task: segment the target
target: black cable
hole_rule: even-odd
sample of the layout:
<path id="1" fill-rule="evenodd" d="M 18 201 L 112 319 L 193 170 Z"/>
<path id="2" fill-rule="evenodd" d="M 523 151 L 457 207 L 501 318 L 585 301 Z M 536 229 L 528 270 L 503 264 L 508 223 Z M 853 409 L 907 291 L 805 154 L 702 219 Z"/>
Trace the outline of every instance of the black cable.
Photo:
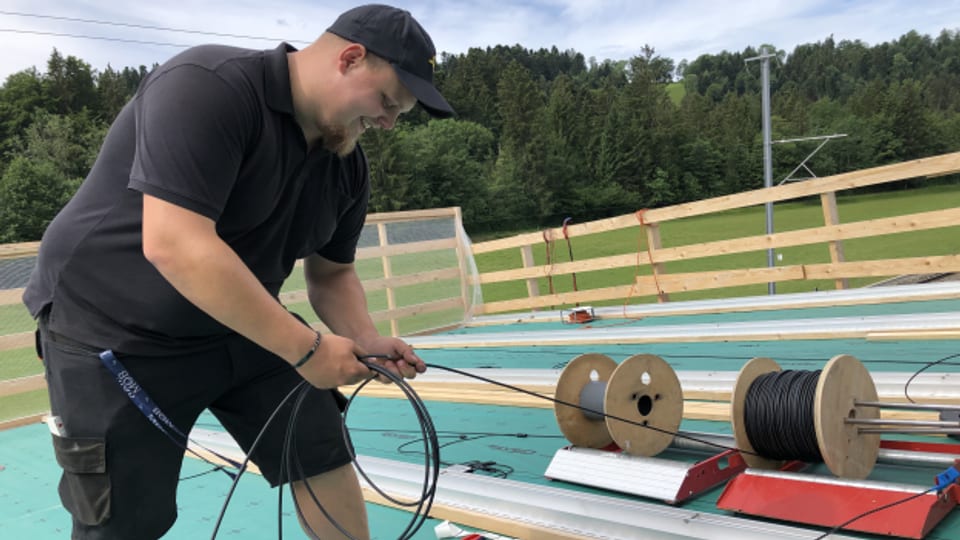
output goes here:
<path id="1" fill-rule="evenodd" d="M 558 404 L 574 408 L 584 412 L 612 419 L 632 425 L 689 440 L 720 449 L 738 451 L 742 453 L 763 457 L 758 454 L 720 444 L 683 433 L 667 430 L 650 425 L 606 413 L 602 411 L 597 411 L 577 404 L 554 398 L 515 386 L 457 369 L 435 364 L 425 363 L 426 367 L 443 370 L 461 375 L 515 391 L 520 393 Z"/>
<path id="2" fill-rule="evenodd" d="M 568 217 L 563 220 L 562 227 L 562 231 L 567 244 L 568 250 L 569 262 L 574 262 L 574 258 L 571 240 L 568 234 L 567 227 L 572 218 Z M 573 292 L 577 292 L 578 290 L 576 272 L 571 272 Z M 575 305 L 579 308 L 579 302 Z"/>
<path id="3" fill-rule="evenodd" d="M 525 433 L 517 433 L 465 432 L 453 431 L 449 432 L 437 431 L 438 440 L 452 437 L 453 440 L 441 444 L 436 448 L 441 449 L 465 442 L 471 442 L 486 438 L 500 437 L 504 438 L 533 439 L 565 439 L 564 435 L 533 435 Z M 422 438 L 415 438 L 402 443 L 396 447 L 396 453 L 404 455 L 419 455 L 420 451 L 408 450 L 405 447 L 422 442 Z M 386 433 L 412 433 L 414 430 L 400 430 L 384 428 L 352 428 L 351 432 Z M 440 464 L 444 467 L 459 465 L 469 466 L 480 461 L 476 460 L 461 463 L 449 462 L 441 460 Z M 482 462 L 492 464 L 498 467 L 511 469 L 507 473 L 496 474 L 503 479 L 514 472 L 513 468 L 506 465 L 493 462 Z"/>
<path id="4" fill-rule="evenodd" d="M 529 347 L 520 348 L 502 347 L 489 347 L 515 355 L 562 356 L 568 358 L 579 354 L 573 348 L 569 351 L 557 348 L 564 346 L 558 346 L 552 350 L 539 347 L 533 350 Z M 750 356 L 738 355 L 696 354 L 658 354 L 665 359 L 694 359 L 717 360 L 735 360 L 744 361 L 749 360 Z M 921 365 L 929 367 L 930 362 L 922 360 L 888 359 L 868 359 L 858 358 L 863 364 L 890 364 Z M 810 357 L 793 357 L 793 358 L 778 356 L 782 364 L 788 364 L 792 362 L 815 362 L 822 363 L 825 359 Z M 936 361 L 934 365 L 960 366 L 960 362 L 945 362 L 960 355 L 955 355 Z M 445 347 L 444 351 L 474 352 L 477 348 L 471 347 Z M 551 369 L 562 369 L 568 362 L 562 362 L 554 365 Z M 530 324 L 528 323 L 515 323 L 519 324 Z M 488 366 L 494 368 L 499 366 Z M 473 366 L 477 368 L 482 366 Z"/>
<path id="5" fill-rule="evenodd" d="M 503 437 L 526 438 L 563 438 L 563 435 L 543 435 L 529 434 L 521 432 L 516 433 L 496 432 L 469 432 L 452 430 L 448 431 L 444 430 L 437 430 L 438 437 L 461 436 L 478 437 Z M 387 428 L 356 428 L 351 428 L 351 432 L 390 433 L 395 433 L 399 434 L 408 433 L 420 433 L 420 430 L 410 430 Z"/>
<path id="6" fill-rule="evenodd" d="M 499 464 L 493 461 L 485 461 L 473 460 L 460 464 L 468 468 L 468 472 L 472 473 L 481 472 L 487 473 L 491 476 L 504 479 L 514 472 L 514 468 L 504 464 Z"/>
<path id="7" fill-rule="evenodd" d="M 460 465 L 464 465 L 470 468 L 469 472 L 473 472 L 479 470 L 486 472 L 494 472 L 493 466 L 504 467 L 510 469 L 508 472 L 496 470 L 498 477 L 505 478 L 514 472 L 513 468 L 506 465 L 499 464 L 491 461 L 481 462 L 478 460 L 471 460 L 471 461 L 459 463 Z M 458 435 L 454 440 L 439 445 L 436 449 L 440 450 L 462 442 L 471 442 L 487 437 L 483 436 L 472 437 L 465 435 Z M 405 446 L 421 441 L 419 439 L 404 443 L 397 447 L 397 453 L 404 455 L 410 455 L 417 454 L 417 452 L 405 450 Z M 443 467 L 450 467 L 458 463 L 448 462 L 441 460 L 440 463 Z M 477 463 L 483 463 L 485 467 L 479 467 Z"/>
<path id="8" fill-rule="evenodd" d="M 297 385 L 286 395 L 267 420 L 254 440 L 242 463 L 240 468 L 226 496 L 220 513 L 215 523 L 214 529 L 211 536 L 211 540 L 215 539 L 230 501 L 243 474 L 246 470 L 251 456 L 255 449 L 259 444 L 268 427 L 279 413 L 284 404 L 299 390 L 305 385 L 310 384 L 303 380 Z"/>
<path id="9" fill-rule="evenodd" d="M 191 475 L 179 478 L 177 482 L 181 482 L 194 479 L 211 474 L 220 470 L 224 470 L 223 466 L 214 466 L 214 467 L 205 471 Z M 229 476 L 233 479 L 233 473 Z"/>
<path id="10" fill-rule="evenodd" d="M 428 516 L 435 497 L 440 465 L 438 440 L 435 427 L 424 403 L 403 378 L 370 361 L 375 358 L 390 359 L 380 355 L 369 355 L 357 358 L 370 370 L 387 378 L 402 390 L 413 405 L 420 423 L 425 447 L 425 473 L 424 486 L 420 499 L 413 501 L 401 501 L 386 493 L 370 479 L 356 461 L 356 454 L 346 427 L 346 420 L 349 407 L 360 390 L 375 377 L 368 379 L 358 386 L 348 400 L 343 410 L 341 426 L 349 454 L 357 470 L 374 490 L 390 501 L 401 506 L 416 506 L 411 520 L 406 529 L 399 535 L 398 540 L 410 540 L 422 526 Z M 325 509 L 307 481 L 305 471 L 296 451 L 296 432 L 293 428 L 299 415 L 302 404 L 308 392 L 315 389 L 303 380 L 291 390 L 278 405 L 264 424 L 247 453 L 226 497 L 214 527 L 211 540 L 215 540 L 230 501 L 253 453 L 270 425 L 290 398 L 297 394 L 287 425 L 280 465 L 281 479 L 284 469 L 288 479 L 294 477 L 290 466 L 294 466 L 313 502 L 329 521 L 347 538 L 353 538 Z M 298 517 L 313 536 L 318 536 L 305 519 L 293 490 L 292 482 L 288 481 Z M 278 539 L 282 537 L 282 491 L 281 489 L 278 516 Z"/>
<path id="11" fill-rule="evenodd" d="M 948 365 L 952 364 L 944 364 L 948 360 L 955 358 L 960 357 L 960 353 L 942 358 L 941 359 L 927 364 L 915 372 L 906 382 L 904 388 L 904 394 L 906 399 L 911 403 L 915 403 L 915 401 L 910 397 L 908 392 L 909 386 L 915 378 L 919 376 L 923 372 L 937 365 L 943 364 Z"/>
<path id="12" fill-rule="evenodd" d="M 564 439 L 564 435 L 530 435 L 522 433 L 513 434 L 511 433 L 481 433 L 477 434 L 465 433 L 455 433 L 457 434 L 443 435 L 438 434 L 438 438 L 454 437 L 453 441 L 447 442 L 440 445 L 439 448 L 446 448 L 459 443 L 476 441 L 485 438 L 501 437 L 522 438 L 545 438 Z M 398 453 L 410 455 L 416 452 L 405 450 L 407 446 L 420 442 L 420 438 L 401 443 L 397 448 Z"/>
<path id="13" fill-rule="evenodd" d="M 785 441 L 759 434 L 764 431 L 747 429 L 751 443 L 758 452 L 753 453 L 648 425 L 598 411 L 454 368 L 427 363 L 426 367 L 443 370 L 558 404 L 725 450 L 732 450 L 764 457 L 771 457 L 763 452 L 786 452 L 794 459 L 822 461 L 814 432 L 812 437 L 806 427 L 813 427 L 813 391 L 820 373 L 790 370 L 759 377 L 748 391 L 747 398 L 753 405 L 745 407 L 745 424 L 766 425 L 758 416 L 769 410 L 780 411 L 774 418 L 773 434 L 784 436 Z M 356 454 L 346 426 L 347 411 L 360 390 L 376 376 L 361 383 L 349 398 L 343 412 L 341 426 L 349 453 L 358 471 L 372 488 L 395 504 L 403 506 L 418 506 L 411 521 L 397 540 L 409 540 L 424 523 L 434 500 L 441 462 L 439 456 L 440 445 L 436 429 L 424 403 L 404 379 L 370 361 L 374 359 L 394 360 L 385 355 L 371 355 L 357 358 L 370 370 L 387 378 L 402 390 L 415 409 L 423 435 L 425 463 L 424 488 L 418 501 L 399 501 L 377 487 L 356 462 Z M 304 380 L 288 394 L 269 418 L 253 443 L 229 492 L 215 526 L 212 540 L 216 535 L 232 495 L 255 447 L 280 409 L 296 391 L 302 390 L 292 412 L 284 445 L 284 456 L 289 452 L 292 459 L 285 458 L 289 478 L 291 462 L 296 466 L 300 477 L 304 479 L 304 470 L 295 449 L 296 445 L 295 431 L 291 429 L 305 394 L 310 388 Z M 912 500 L 935 489 L 931 489 L 896 502 L 873 509 L 849 520 L 820 536 L 819 540 L 868 515 Z M 495 468 L 496 462 L 464 462 L 464 466 L 505 477 L 514 470 L 505 465 L 509 472 Z M 307 482 L 303 481 L 308 493 L 327 518 L 348 538 L 352 538 L 323 508 Z M 929 364 L 913 375 L 907 384 L 923 371 L 960 355 L 956 354 Z M 464 440 L 474 440 L 461 437 L 443 447 Z M 298 515 L 305 524 L 295 495 Z M 754 389 L 762 378 L 762 383 Z"/>
<path id="14" fill-rule="evenodd" d="M 814 399 L 816 387 L 821 371 L 784 370 L 764 374 L 756 378 L 748 389 L 744 402 L 744 427 L 751 446 L 761 456 L 777 460 L 798 460 L 808 462 L 822 462 L 822 457 L 817 440 L 814 421 Z"/>
<path id="15" fill-rule="evenodd" d="M 809 418 L 809 425 L 813 427 L 813 402 L 814 392 L 820 371 L 810 372 L 786 372 L 777 373 L 789 373 L 773 383 L 774 389 L 787 386 L 786 400 L 796 415 L 793 425 L 805 418 Z M 666 433 L 670 433 L 651 426 L 647 426 L 598 411 L 593 410 L 507 384 L 456 369 L 427 363 L 427 367 L 459 374 L 552 402 L 573 407 L 585 412 L 589 412 Z M 787 445 L 796 445 L 796 448 L 789 448 L 790 453 L 796 451 L 800 454 L 816 454 L 816 461 L 822 461 L 814 432 L 811 437 L 809 430 L 797 430 L 789 435 L 792 442 Z M 937 486 L 901 500 L 875 508 L 856 516 L 821 535 L 814 540 L 821 540 L 866 516 L 908 502 L 937 489 Z M 721 448 L 737 450 L 743 453 L 750 453 L 743 450 L 727 447 L 681 434 L 676 432 L 674 435 Z M 761 389 L 754 397 L 774 402 L 772 393 Z M 806 412 L 801 414 L 800 409 L 806 411 L 808 407 L 803 404 L 809 401 L 809 417 Z M 773 434 L 787 434 L 783 429 L 776 429 Z M 762 438 L 761 443 L 775 439 L 776 437 Z M 765 457 L 759 452 L 750 454 Z M 748 396 L 754 391 L 752 384 Z M 947 358 L 954 358 L 958 354 Z M 802 432 L 798 438 L 796 434 Z"/>
<path id="16" fill-rule="evenodd" d="M 357 358 L 370 370 L 387 378 L 401 389 L 411 403 L 418 418 L 425 447 L 424 452 L 425 460 L 423 489 L 418 499 L 410 501 L 400 500 L 385 492 L 372 481 L 356 460 L 356 453 L 346 426 L 346 421 L 350 406 L 357 395 L 374 377 L 370 378 L 358 385 L 347 401 L 342 414 L 341 427 L 348 452 L 357 471 L 372 489 L 389 501 L 399 506 L 414 507 L 412 519 L 398 537 L 398 540 L 409 540 L 420 529 L 428 516 L 435 496 L 440 467 L 439 444 L 435 427 L 424 403 L 405 380 L 369 360 L 388 358 L 380 355 L 368 355 Z M 306 387 L 294 404 L 289 421 L 284 443 L 283 454 L 286 465 L 288 478 L 294 478 L 291 466 L 295 467 L 299 478 L 303 478 L 303 484 L 315 505 L 331 523 L 347 538 L 353 538 L 325 509 L 306 479 L 306 475 L 296 448 L 296 434 L 293 428 L 306 392 L 313 391 L 313 387 Z M 318 537 L 304 518 L 300 504 L 293 491 L 292 482 L 290 487 L 298 517 L 314 537 Z"/>
<path id="17" fill-rule="evenodd" d="M 370 369 L 385 376 L 403 391 L 413 406 L 421 426 L 425 446 L 424 481 L 423 490 L 419 501 L 415 501 L 417 508 L 407 529 L 400 535 L 399 540 L 405 540 L 413 537 L 426 520 L 435 498 L 440 466 L 439 444 L 435 426 L 425 404 L 402 376 L 398 376 L 369 360 L 377 358 L 390 360 L 390 357 L 379 355 L 368 355 L 359 359 Z M 374 490 L 391 502 L 404 506 L 413 506 L 413 502 L 406 503 L 395 499 L 383 491 L 367 477 L 362 468 L 357 465 L 357 469 Z M 344 410 L 344 419 L 350 406 L 361 388 L 370 382 L 372 377 L 359 386 L 349 398 Z M 352 441 L 347 447 L 354 456 Z M 345 433 L 349 443 L 349 434 Z"/>
<path id="18" fill-rule="evenodd" d="M 922 492 L 915 494 L 903 499 L 872 509 L 856 516 L 838 525 L 814 539 L 815 540 L 822 540 L 827 537 L 838 532 L 849 525 L 867 516 L 886 509 L 911 501 L 934 491 L 938 488 L 935 486 Z"/>
<path id="19" fill-rule="evenodd" d="M 300 408 L 307 393 L 312 391 L 312 387 L 306 387 L 294 404 L 294 408 L 289 419 L 284 441 L 284 445 L 282 454 L 286 463 L 288 480 L 294 478 L 291 466 L 295 466 L 297 475 L 315 505 L 332 525 L 347 538 L 352 540 L 353 536 L 326 510 L 308 482 L 308 478 L 296 450 L 297 445 L 296 431 L 294 427 L 299 414 Z M 308 529 L 312 537 L 319 538 L 318 534 L 314 531 L 303 513 L 298 499 L 294 491 L 293 482 L 287 481 L 299 521 Z M 282 521 L 282 501 L 278 507 L 278 521 Z"/>

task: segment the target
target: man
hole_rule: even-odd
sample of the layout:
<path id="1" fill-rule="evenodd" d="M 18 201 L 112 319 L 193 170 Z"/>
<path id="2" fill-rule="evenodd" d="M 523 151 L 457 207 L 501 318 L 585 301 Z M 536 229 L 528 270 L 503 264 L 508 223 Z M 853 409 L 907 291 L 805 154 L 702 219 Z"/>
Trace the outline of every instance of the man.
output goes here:
<path id="1" fill-rule="evenodd" d="M 208 407 L 246 451 L 284 397 L 304 379 L 317 388 L 303 404 L 295 434 L 306 478 L 292 478 L 307 530 L 324 539 L 343 537 L 313 503 L 303 483 L 308 482 L 324 507 L 355 538 L 369 537 L 362 495 L 341 435 L 338 386 L 357 382 L 372 375 L 357 356 L 372 354 L 391 357 L 378 363 L 398 375 L 413 379 L 426 366 L 403 340 L 378 335 L 367 310 L 361 283 L 352 263 L 367 209 L 369 186 L 367 163 L 357 140 L 367 128 L 389 129 L 419 102 L 433 117 L 451 117 L 453 110 L 432 84 L 435 50 L 430 37 L 408 12 L 379 4 L 350 9 L 311 45 L 298 52 L 286 44 L 268 52 L 207 45 L 185 51 L 151 73 L 112 125 L 88 178 L 45 232 L 36 267 L 23 299 L 38 322 L 53 415 L 63 423 L 53 436 L 57 460 L 64 470 L 59 489 L 63 505 L 73 514 L 73 539 L 160 538 L 176 519 L 175 492 L 184 449 L 175 434 L 187 433 L 201 412 Z M 303 258 L 310 304 L 332 332 L 321 336 L 282 307 L 276 296 L 298 258 Z M 290 412 L 289 406 L 272 422 L 251 457 L 273 486 L 289 480 L 280 466 L 283 435 Z M 139 410 L 133 395 L 141 391 L 158 407 L 157 415 Z M 115 358 L 139 386 L 110 372 L 108 361 Z"/>

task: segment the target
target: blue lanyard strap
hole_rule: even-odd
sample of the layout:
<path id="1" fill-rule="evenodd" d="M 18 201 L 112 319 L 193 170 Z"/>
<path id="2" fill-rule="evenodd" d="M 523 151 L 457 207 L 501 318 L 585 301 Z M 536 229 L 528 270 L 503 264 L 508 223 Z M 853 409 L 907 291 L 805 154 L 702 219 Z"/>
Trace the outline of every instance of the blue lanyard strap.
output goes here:
<path id="1" fill-rule="evenodd" d="M 180 447 L 205 461 L 210 462 L 189 448 L 187 444 L 190 440 L 162 411 L 116 357 L 112 350 L 105 350 L 98 355 L 103 364 L 113 375 L 120 388 L 155 427 Z M 217 457 L 225 461 L 238 470 L 243 467 L 237 462 L 195 443 L 202 448 Z M 233 479 L 234 475 L 228 471 L 224 471 Z M 175 433 L 179 438 L 174 437 Z"/>
<path id="2" fill-rule="evenodd" d="M 111 371 L 122 390 L 147 418 L 150 422 L 169 437 L 173 438 L 167 430 L 169 428 L 184 441 L 189 439 L 169 419 L 151 399 L 146 392 L 119 361 L 111 350 L 107 350 L 100 353 L 99 357 L 104 365 Z"/>

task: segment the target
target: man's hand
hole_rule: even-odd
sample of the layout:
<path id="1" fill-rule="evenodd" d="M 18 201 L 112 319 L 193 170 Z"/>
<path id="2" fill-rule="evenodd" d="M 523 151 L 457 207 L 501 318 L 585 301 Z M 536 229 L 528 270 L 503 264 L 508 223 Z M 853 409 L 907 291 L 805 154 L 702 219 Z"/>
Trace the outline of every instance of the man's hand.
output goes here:
<path id="1" fill-rule="evenodd" d="M 350 339 L 332 334 L 323 334 L 318 348 L 311 358 L 297 370 L 304 379 L 317 388 L 326 389 L 355 384 L 376 375 L 379 382 L 390 383 L 390 379 L 367 368 L 358 358 L 376 354 L 375 358 L 366 358 L 366 362 L 372 362 L 388 370 L 398 377 L 412 379 L 427 369 L 424 363 L 413 351 L 412 347 L 398 338 L 379 336 L 364 342 L 363 346 Z"/>
<path id="2" fill-rule="evenodd" d="M 331 334 L 324 334 L 321 338 L 320 345 L 311 357 L 297 371 L 304 379 L 317 388 L 328 389 L 359 383 L 373 375 L 371 371 L 359 361 L 358 357 L 364 355 L 365 351 L 351 339 Z"/>
<path id="3" fill-rule="evenodd" d="M 369 355 L 376 355 L 376 357 L 367 359 L 368 362 L 373 362 L 386 369 L 398 377 L 409 379 L 415 378 L 417 374 L 425 372 L 426 368 L 424 361 L 414 352 L 413 347 L 397 337 L 377 336 L 363 341 L 362 345 Z M 377 380 L 384 383 L 390 383 L 389 379 L 382 375 L 378 375 Z"/>

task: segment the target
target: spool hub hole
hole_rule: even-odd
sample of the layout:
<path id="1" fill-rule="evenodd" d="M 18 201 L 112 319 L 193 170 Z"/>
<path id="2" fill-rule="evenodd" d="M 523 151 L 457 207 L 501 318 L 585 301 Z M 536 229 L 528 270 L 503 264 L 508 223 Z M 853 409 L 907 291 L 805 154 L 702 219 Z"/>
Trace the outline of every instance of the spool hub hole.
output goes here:
<path id="1" fill-rule="evenodd" d="M 651 413 L 653 406 L 653 400 L 650 396 L 646 395 L 641 395 L 637 401 L 637 410 L 641 416 L 647 416 Z"/>

